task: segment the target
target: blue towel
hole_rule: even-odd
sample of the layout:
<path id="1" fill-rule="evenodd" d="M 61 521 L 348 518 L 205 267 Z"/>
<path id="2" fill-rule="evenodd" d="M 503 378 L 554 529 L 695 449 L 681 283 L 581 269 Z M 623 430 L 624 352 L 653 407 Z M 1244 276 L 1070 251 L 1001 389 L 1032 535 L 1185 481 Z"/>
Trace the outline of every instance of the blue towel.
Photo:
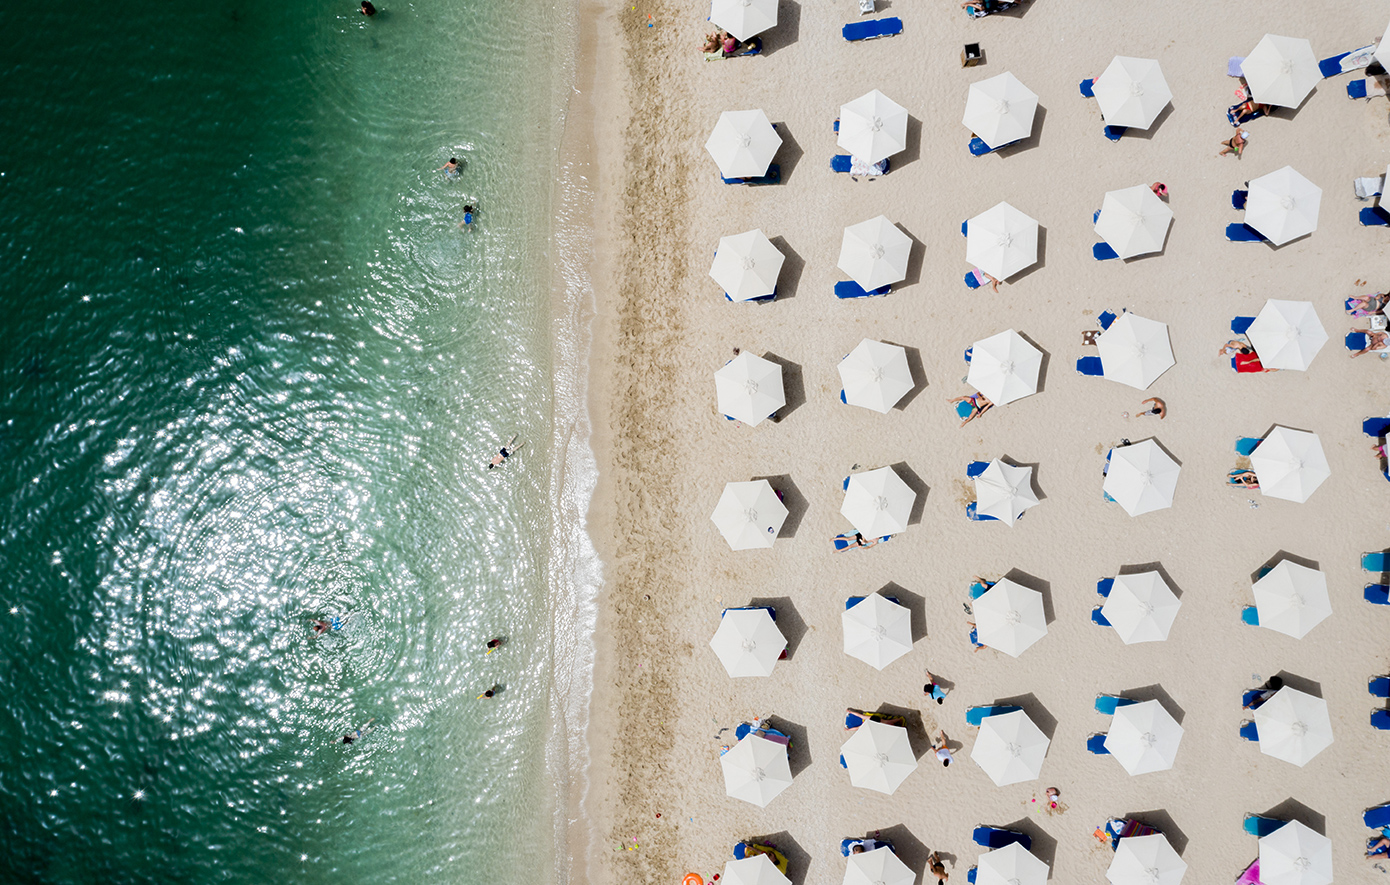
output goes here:
<path id="1" fill-rule="evenodd" d="M 1262 441 L 1260 438 L 1255 438 L 1241 437 L 1236 441 L 1235 448 L 1236 453 L 1247 457 L 1251 455 Z"/>
<path id="2" fill-rule="evenodd" d="M 1015 843 L 1019 844 L 1026 850 L 1031 850 L 1031 838 L 1023 833 L 987 826 L 976 826 L 973 831 L 972 838 L 977 844 L 990 849 L 1002 848 Z"/>
<path id="3" fill-rule="evenodd" d="M 1231 322 L 1230 328 L 1232 332 L 1238 335 L 1244 335 L 1255 319 L 1254 317 L 1236 316 Z"/>
<path id="4" fill-rule="evenodd" d="M 1368 828 L 1375 829 L 1380 829 L 1390 825 L 1390 804 L 1369 808 L 1363 814 L 1363 822 Z"/>
<path id="5" fill-rule="evenodd" d="M 834 172 L 841 173 L 847 173 L 851 171 L 852 165 L 852 159 L 851 155 L 845 154 L 832 156 L 830 163 L 830 167 Z"/>
<path id="6" fill-rule="evenodd" d="M 1376 710 L 1372 712 L 1370 720 L 1373 727 L 1379 730 L 1390 730 L 1390 710 Z"/>
<path id="7" fill-rule="evenodd" d="M 1369 346 L 1369 338 L 1367 334 L 1363 332 L 1351 332 L 1346 335 L 1344 341 L 1346 349 L 1354 352 L 1363 350 Z"/>
<path id="8" fill-rule="evenodd" d="M 740 842 L 735 845 L 733 852 L 734 859 L 739 860 L 746 859 L 747 856 L 745 843 Z"/>
<path id="9" fill-rule="evenodd" d="M 1363 99 L 1367 97 L 1367 92 L 1366 81 L 1363 79 L 1354 79 L 1347 84 L 1347 94 L 1349 98 L 1356 99 Z"/>
<path id="10" fill-rule="evenodd" d="M 1319 62 L 1319 68 L 1320 72 L 1324 78 L 1332 77 L 1343 73 L 1341 61 L 1351 53 L 1347 52 L 1324 59 Z"/>
<path id="11" fill-rule="evenodd" d="M 1119 257 L 1113 248 L 1107 243 L 1103 242 L 1098 242 L 1093 245 L 1093 257 L 1097 260 L 1105 260 L 1114 259 Z"/>
<path id="12" fill-rule="evenodd" d="M 1390 677 L 1381 676 L 1372 678 L 1368 682 L 1368 692 L 1372 695 L 1376 697 L 1386 698 L 1390 697 Z"/>
<path id="13" fill-rule="evenodd" d="M 902 30 L 902 22 L 900 18 L 894 17 L 854 22 L 844 25 L 842 29 L 842 36 L 848 41 L 855 42 L 863 40 L 899 34 Z"/>
<path id="14" fill-rule="evenodd" d="M 1103 578 L 1097 581 L 1097 593 L 1107 599 L 1113 587 L 1114 578 Z"/>
<path id="15" fill-rule="evenodd" d="M 992 148 L 980 138 L 976 136 L 971 139 L 968 145 L 970 153 L 974 156 L 982 156 L 993 152 L 996 148 Z"/>
<path id="16" fill-rule="evenodd" d="M 1103 733 L 1099 733 L 1090 735 L 1087 740 L 1087 749 L 1092 753 L 1098 755 L 1110 755 L 1109 751 L 1104 745 L 1107 735 Z"/>
<path id="17" fill-rule="evenodd" d="M 989 465 L 990 462 L 980 461 L 973 461 L 968 463 L 967 468 L 967 478 L 975 478 L 982 474 Z"/>
<path id="18" fill-rule="evenodd" d="M 1245 208 L 1248 196 L 1248 190 L 1242 189 L 1237 189 L 1232 191 L 1231 198 L 1231 203 L 1234 209 L 1241 210 Z"/>
<path id="19" fill-rule="evenodd" d="M 1080 81 L 1079 90 L 1082 96 L 1089 99 L 1094 97 L 1093 87 L 1094 83 L 1094 78 L 1090 78 Z"/>
<path id="20" fill-rule="evenodd" d="M 1363 593 L 1365 600 L 1374 604 L 1381 605 L 1390 605 L 1390 585 L 1380 584 L 1371 584 L 1365 586 Z"/>
<path id="21" fill-rule="evenodd" d="M 1121 127 L 1106 125 L 1103 130 L 1106 138 L 1114 142 L 1118 142 L 1127 130 L 1127 127 Z"/>
<path id="22" fill-rule="evenodd" d="M 1259 739 L 1255 721 L 1247 721 L 1242 723 L 1239 729 L 1239 735 L 1247 741 L 1258 742 Z"/>
<path id="23" fill-rule="evenodd" d="M 892 291 L 891 285 L 886 285 L 873 290 L 866 290 L 854 281 L 842 281 L 836 283 L 834 289 L 837 298 L 847 299 L 885 295 Z"/>
<path id="24" fill-rule="evenodd" d="M 1261 242 L 1266 241 L 1266 238 L 1254 229 L 1242 223 L 1233 223 L 1226 226 L 1226 237 L 1229 241 L 1236 242 Z"/>
<path id="25" fill-rule="evenodd" d="M 966 273 L 964 281 L 968 288 L 973 289 L 978 289 L 982 284 L 973 271 Z"/>
<path id="26" fill-rule="evenodd" d="M 975 409 L 972 403 L 968 401 L 961 401 L 956 404 L 956 412 L 959 418 L 963 420 L 969 417 Z"/>
<path id="27" fill-rule="evenodd" d="M 1384 552 L 1375 552 L 1363 554 L 1361 561 L 1361 566 L 1363 570 L 1377 573 L 1383 573 L 1387 571 L 1387 554 Z"/>
<path id="28" fill-rule="evenodd" d="M 1390 431 L 1390 418 L 1373 417 L 1365 419 L 1362 424 L 1363 433 L 1368 436 L 1375 438 L 1385 437 Z"/>
<path id="29" fill-rule="evenodd" d="M 1112 311 L 1106 310 L 1101 313 L 1097 318 L 1102 330 L 1107 330 L 1117 317 Z"/>
<path id="30" fill-rule="evenodd" d="M 1103 364 L 1100 356 L 1086 356 L 1078 359 L 1076 363 L 1076 371 L 1083 375 L 1094 376 L 1098 377 L 1103 375 Z"/>
<path id="31" fill-rule="evenodd" d="M 1286 821 L 1247 813 L 1243 822 L 1243 828 L 1248 834 L 1263 838 L 1285 825 Z"/>
<path id="32" fill-rule="evenodd" d="M 1103 614 L 1101 606 L 1097 606 L 1092 609 L 1091 615 L 1091 619 L 1094 624 L 1105 627 L 1112 626 Z"/>
<path id="33" fill-rule="evenodd" d="M 1378 207 L 1367 207 L 1360 209 L 1359 216 L 1360 223 L 1364 226 L 1390 226 L 1390 213 L 1387 213 L 1385 209 Z"/>
<path id="34" fill-rule="evenodd" d="M 1016 706 L 978 706 L 968 708 L 966 715 L 968 725 L 979 727 L 984 719 L 991 716 L 1019 711 L 1023 708 Z"/>
<path id="35" fill-rule="evenodd" d="M 1246 606 L 1242 609 L 1241 616 L 1242 623 L 1252 626 L 1259 626 L 1258 611 L 1257 606 Z"/>

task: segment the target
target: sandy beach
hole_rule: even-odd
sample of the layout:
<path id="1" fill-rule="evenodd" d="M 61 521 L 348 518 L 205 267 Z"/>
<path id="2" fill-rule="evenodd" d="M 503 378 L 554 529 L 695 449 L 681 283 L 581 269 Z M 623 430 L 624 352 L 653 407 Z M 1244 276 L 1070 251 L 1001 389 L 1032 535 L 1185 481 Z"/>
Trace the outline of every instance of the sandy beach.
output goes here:
<path id="1" fill-rule="evenodd" d="M 760 57 L 707 61 L 699 50 L 707 9 L 702 3 L 600 1 L 581 7 L 583 52 L 596 61 L 583 126 L 593 125 L 596 319 L 589 385 L 600 478 L 588 526 L 605 563 L 583 817 L 590 881 L 670 883 L 720 872 L 738 839 L 767 836 L 790 856 L 793 883 L 841 881 L 840 839 L 883 830 L 920 878 L 928 851 L 940 851 L 955 883 L 977 859 L 970 830 L 980 822 L 1026 830 L 1058 882 L 1101 882 L 1113 853 L 1091 835 L 1110 816 L 1134 816 L 1161 828 L 1189 865 L 1186 883 L 1230 882 L 1258 852 L 1241 817 L 1271 811 L 1300 819 L 1332 838 L 1337 882 L 1379 881 L 1363 852 L 1362 809 L 1390 800 L 1378 767 L 1390 735 L 1370 728 L 1366 678 L 1387 672 L 1390 611 L 1363 602 L 1360 553 L 1390 546 L 1387 485 L 1360 422 L 1390 409 L 1386 364 L 1372 355 L 1348 359 L 1343 298 L 1390 289 L 1387 227 L 1361 227 L 1351 181 L 1385 170 L 1388 104 L 1347 99 L 1348 74 L 1323 80 L 1302 105 L 1247 124 L 1251 142 L 1240 159 L 1217 156 L 1237 84 L 1225 67 L 1269 33 L 1309 38 L 1319 59 L 1367 45 L 1382 35 L 1387 11 L 1376 4 L 1275 2 L 1229 10 L 1188 0 L 1148 5 L 1032 0 L 1020 12 L 971 20 L 952 2 L 880 1 L 880 14 L 902 17 L 902 35 L 850 45 L 839 29 L 859 17 L 853 2 L 783 2 Z M 1275 674 L 1328 700 L 1336 742 L 1302 769 L 1264 755 L 1238 735 L 1242 693 Z M 1268 297 L 1312 301 L 1331 339 L 1308 370 L 1238 376 L 1218 352 L 1236 315 L 1255 315 Z M 1233 188 L 1289 163 L 1324 189 L 1317 232 L 1278 248 L 1226 241 Z M 1260 437 L 1276 424 L 1319 433 L 1332 476 L 1302 505 L 1227 486 L 1237 437 Z M 1168 324 L 1176 365 L 1144 392 L 1073 371 L 1098 313 L 1125 309 Z M 1084 744 L 1110 722 L 1091 707 L 1099 692 L 1160 699 L 1186 731 L 1173 769 L 1134 777 Z M 971 392 L 961 352 L 973 342 L 1013 327 L 1046 353 L 1040 391 L 960 427 L 948 399 Z M 837 762 L 845 707 L 909 713 L 920 767 L 891 797 L 852 787 Z M 1049 635 L 1015 659 L 990 649 L 972 653 L 963 607 L 971 577 L 1009 574 L 1044 592 Z M 1240 623 L 1255 571 L 1281 553 L 1314 563 L 1326 574 L 1334 613 L 1301 640 Z M 839 106 L 876 87 L 909 110 L 908 143 L 885 178 L 855 181 L 829 170 Z M 1098 578 L 1157 563 L 1183 602 L 1168 641 L 1129 646 L 1089 620 Z M 999 788 L 969 758 L 968 706 L 1014 700 L 1052 740 L 1040 780 Z M 1006 199 L 1042 226 L 1039 263 L 993 292 L 967 289 L 961 222 Z M 1163 253 L 1129 261 L 1094 261 L 1092 217 L 1107 190 L 1165 181 L 1175 217 Z M 879 548 L 833 554 L 829 538 L 851 528 L 839 512 L 845 475 L 890 464 L 920 493 L 910 527 Z M 915 241 L 906 281 L 885 297 L 840 302 L 832 294 L 843 227 L 883 213 Z M 1096 104 L 1077 92 L 1118 54 L 1158 59 L 1175 97 L 1151 130 L 1109 142 Z M 793 785 L 763 809 L 725 796 L 718 755 L 739 722 L 767 715 L 792 736 Z M 703 146 L 721 111 L 761 107 L 782 133 L 779 186 L 726 187 Z M 1032 137 L 994 155 L 971 157 L 961 116 L 969 83 L 1009 71 L 1040 96 Z M 1110 446 L 1155 437 L 1183 466 L 1172 508 L 1133 518 L 1102 498 L 1102 468 Z M 840 618 L 845 598 L 888 588 L 913 610 L 914 650 L 880 672 L 842 653 Z M 790 652 L 769 678 L 730 679 L 707 645 L 725 606 L 775 604 Z M 905 346 L 918 386 L 886 416 L 840 403 L 836 363 L 865 337 Z M 784 364 L 789 398 L 780 420 L 747 428 L 719 415 L 712 375 L 739 347 Z M 732 552 L 708 519 L 725 482 L 771 477 L 792 511 L 773 549 Z M 759 227 L 787 254 L 775 302 L 730 304 L 707 273 L 718 238 Z M 998 457 L 1033 466 L 1041 503 L 1015 526 L 966 520 L 966 463 Z M 944 771 L 927 752 L 928 733 L 947 732 L 960 761 Z M 942 706 L 923 701 L 926 667 L 953 689 Z M 1136 416 L 1148 395 L 1167 401 L 1167 419 Z M 961 67 L 964 43 L 981 43 L 985 64 Z M 1064 811 L 1041 811 L 1047 786 L 1060 788 Z"/>

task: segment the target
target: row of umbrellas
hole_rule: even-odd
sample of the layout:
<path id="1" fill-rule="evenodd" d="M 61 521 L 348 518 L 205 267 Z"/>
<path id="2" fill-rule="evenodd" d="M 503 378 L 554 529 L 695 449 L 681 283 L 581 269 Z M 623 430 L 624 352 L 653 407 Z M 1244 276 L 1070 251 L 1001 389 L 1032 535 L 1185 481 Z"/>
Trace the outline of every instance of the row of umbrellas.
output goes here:
<path id="1" fill-rule="evenodd" d="M 1045 885 L 1049 875 L 1048 865 L 1017 843 L 980 854 L 974 880 L 977 885 Z M 843 885 L 914 885 L 918 875 L 887 846 L 880 846 L 869 851 L 848 855 Z M 790 881 L 765 854 L 756 855 L 727 863 L 722 878 L 725 885 L 790 885 Z"/>

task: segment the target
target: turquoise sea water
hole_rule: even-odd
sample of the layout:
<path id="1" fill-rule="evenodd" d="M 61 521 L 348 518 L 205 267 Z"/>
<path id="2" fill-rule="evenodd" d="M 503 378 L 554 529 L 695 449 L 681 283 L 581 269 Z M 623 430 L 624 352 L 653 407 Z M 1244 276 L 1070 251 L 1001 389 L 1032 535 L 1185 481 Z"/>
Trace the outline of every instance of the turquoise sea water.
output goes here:
<path id="1" fill-rule="evenodd" d="M 568 49 L 569 12 L 537 1 L 381 2 L 374 20 L 356 14 L 356 1 L 100 4 L 53 0 L 6 9 L 10 38 L 0 76 L 0 530 L 0 882 L 523 882 L 556 880 L 556 748 L 552 672 L 573 656 L 555 632 L 555 429 L 549 241 L 557 113 Z M 515 431 L 526 444 L 502 471 L 483 470 L 484 459 Z M 337 616 L 342 629 L 316 639 L 310 620 Z M 479 206 L 474 230 L 458 230 L 464 203 Z M 456 179 L 436 170 L 452 155 L 466 162 Z M 510 639 L 496 655 L 481 651 L 491 635 Z M 373 726 L 351 746 L 340 737 L 371 721 Z M 492 683 L 504 686 L 497 700 L 475 700 Z"/>

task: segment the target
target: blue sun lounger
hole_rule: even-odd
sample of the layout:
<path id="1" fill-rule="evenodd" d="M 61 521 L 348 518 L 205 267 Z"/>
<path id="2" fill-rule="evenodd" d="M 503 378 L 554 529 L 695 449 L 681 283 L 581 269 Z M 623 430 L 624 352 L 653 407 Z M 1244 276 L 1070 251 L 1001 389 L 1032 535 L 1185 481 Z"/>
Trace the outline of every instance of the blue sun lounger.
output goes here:
<path id="1" fill-rule="evenodd" d="M 967 477 L 972 479 L 980 476 L 989 465 L 990 462 L 982 461 L 973 461 L 968 463 L 967 468 Z"/>
<path id="2" fill-rule="evenodd" d="M 1130 705 L 1138 703 L 1138 701 L 1118 696 L 1105 695 L 1097 695 L 1094 704 L 1096 711 L 1104 715 L 1113 715 L 1118 707 Z"/>
<path id="3" fill-rule="evenodd" d="M 861 602 L 867 597 L 861 596 L 851 596 L 846 599 L 845 605 L 845 609 L 848 610 L 852 608 L 860 602 Z M 884 597 L 895 604 L 901 605 L 901 602 L 895 596 L 886 596 Z"/>
<path id="4" fill-rule="evenodd" d="M 1257 606 L 1244 606 L 1241 612 L 1241 619 L 1243 623 L 1252 626 L 1259 626 L 1258 611 Z"/>
<path id="5" fill-rule="evenodd" d="M 1379 676 L 1368 679 L 1368 692 L 1373 696 L 1383 698 L 1390 698 L 1390 677 L 1384 676 Z"/>
<path id="6" fill-rule="evenodd" d="M 1108 598 L 1113 587 L 1114 579 L 1108 577 L 1097 580 L 1097 593 L 1104 598 Z"/>
<path id="7" fill-rule="evenodd" d="M 1096 755 L 1110 755 L 1110 751 L 1106 748 L 1104 744 L 1107 737 L 1106 733 L 1097 733 L 1089 736 L 1086 743 L 1087 749 L 1092 753 Z"/>
<path id="8" fill-rule="evenodd" d="M 1267 238 L 1251 227 L 1243 223 L 1232 223 L 1227 225 L 1225 234 L 1228 241 L 1235 242 L 1267 242 Z"/>
<path id="9" fill-rule="evenodd" d="M 1248 196 L 1248 190 L 1242 189 L 1236 189 L 1232 191 L 1231 200 L 1232 207 L 1237 210 L 1242 210 L 1245 208 Z"/>
<path id="10" fill-rule="evenodd" d="M 977 706 L 968 708 L 966 712 L 967 724 L 974 727 L 980 727 L 984 718 L 1019 711 L 1022 707 L 1002 705 L 1000 706 Z"/>
<path id="11" fill-rule="evenodd" d="M 1235 446 L 1235 451 L 1240 455 L 1249 457 L 1263 440 L 1259 438 L 1242 437 L 1237 439 Z"/>
<path id="12" fill-rule="evenodd" d="M 1118 258 L 1118 254 L 1108 243 L 1102 242 L 1098 242 L 1093 245 L 1093 257 L 1097 260 L 1106 260 Z"/>
<path id="13" fill-rule="evenodd" d="M 1372 726 L 1378 730 L 1390 730 L 1390 710 L 1376 710 L 1371 713 L 1370 721 Z"/>
<path id="14" fill-rule="evenodd" d="M 1102 606 L 1096 606 L 1092 609 L 1090 617 L 1093 623 L 1099 626 L 1106 627 L 1113 626 L 1104 615 L 1102 611 Z"/>
<path id="15" fill-rule="evenodd" d="M 1123 136 L 1127 130 L 1127 127 L 1112 126 L 1106 125 L 1103 130 L 1105 137 L 1113 142 L 1118 142 Z"/>
<path id="16" fill-rule="evenodd" d="M 1374 417 L 1363 420 L 1362 427 L 1364 434 L 1373 438 L 1378 438 L 1387 436 L 1390 432 L 1390 417 Z"/>
<path id="17" fill-rule="evenodd" d="M 851 155 L 847 154 L 840 154 L 832 156 L 830 163 L 831 170 L 838 173 L 850 173 L 852 170 L 853 159 Z M 883 174 L 886 174 L 891 168 L 891 162 L 885 158 Z"/>
<path id="18" fill-rule="evenodd" d="M 1362 208 L 1359 213 L 1359 217 L 1360 223 L 1364 226 L 1390 226 L 1390 213 L 1383 208 L 1378 206 Z"/>
<path id="19" fill-rule="evenodd" d="M 998 518 L 988 515 L 980 515 L 978 512 L 977 502 L 971 502 L 966 505 L 965 512 L 968 519 L 972 521 L 998 521 Z"/>
<path id="20" fill-rule="evenodd" d="M 757 177 L 740 177 L 730 178 L 721 176 L 721 180 L 727 185 L 748 185 L 752 186 L 765 185 L 771 185 L 780 183 L 780 165 L 772 162 L 763 176 Z"/>
<path id="21" fill-rule="evenodd" d="M 1097 320 L 1103 331 L 1108 329 L 1113 322 L 1117 319 L 1117 315 L 1111 311 L 1107 310 L 1098 315 Z"/>
<path id="22" fill-rule="evenodd" d="M 897 17 L 883 18 L 849 23 L 843 26 L 842 35 L 846 41 L 854 42 L 900 34 L 903 28 L 901 19 Z"/>
<path id="23" fill-rule="evenodd" d="M 1364 586 L 1363 595 L 1366 601 L 1378 605 L 1390 605 L 1390 585 L 1382 584 L 1372 584 Z"/>
<path id="24" fill-rule="evenodd" d="M 975 273 L 973 271 L 965 273 L 964 280 L 966 286 L 971 289 L 978 289 L 981 285 L 981 281 L 976 277 Z"/>
<path id="25" fill-rule="evenodd" d="M 1019 844 L 1026 850 L 1031 850 L 1031 837 L 1023 833 L 990 826 L 978 825 L 973 830 L 972 839 L 978 845 L 991 849 L 1003 848 L 1011 844 Z"/>
<path id="26" fill-rule="evenodd" d="M 1348 56 L 1351 52 L 1346 52 L 1321 60 L 1318 65 L 1320 72 L 1324 78 L 1329 78 L 1344 73 L 1341 64 L 1342 60 Z"/>
<path id="27" fill-rule="evenodd" d="M 1363 570 L 1375 573 L 1385 573 L 1387 570 L 1387 561 L 1388 557 L 1386 552 L 1374 552 L 1363 554 L 1361 560 L 1361 566 Z"/>
<path id="28" fill-rule="evenodd" d="M 1079 88 L 1080 94 L 1085 98 L 1089 99 L 1094 98 L 1093 86 L 1096 78 L 1089 78 L 1080 81 Z"/>
<path id="29" fill-rule="evenodd" d="M 1367 334 L 1363 332 L 1352 332 L 1345 336 L 1344 343 L 1347 350 L 1354 352 L 1364 350 L 1369 344 L 1369 340 Z"/>
<path id="30" fill-rule="evenodd" d="M 854 545 L 854 535 L 839 535 L 832 539 L 835 551 L 839 552 L 845 550 Z M 885 542 L 891 539 L 892 535 L 890 535 L 875 539 L 880 543 Z"/>
<path id="31" fill-rule="evenodd" d="M 1285 825 L 1287 821 L 1262 816 L 1254 814 L 1246 814 L 1243 821 L 1243 828 L 1246 833 L 1261 838 L 1270 834 Z"/>
<path id="32" fill-rule="evenodd" d="M 993 582 L 986 583 L 974 582 L 969 586 L 969 597 L 973 600 L 980 598 L 993 586 Z"/>
<path id="33" fill-rule="evenodd" d="M 1390 826 L 1390 804 L 1367 808 L 1363 813 L 1363 822 L 1368 828 L 1375 829 L 1379 829 Z"/>
<path id="34" fill-rule="evenodd" d="M 891 284 L 883 286 L 873 290 L 866 290 L 854 281 L 840 281 L 835 284 L 834 291 L 837 298 L 842 299 L 849 299 L 878 296 L 889 294 L 892 290 Z"/>
<path id="35" fill-rule="evenodd" d="M 1086 356 L 1078 359 L 1076 363 L 1076 371 L 1080 374 L 1090 376 L 1099 377 L 1103 375 L 1103 364 L 1100 356 Z"/>
<path id="36" fill-rule="evenodd" d="M 1237 316 L 1232 319 L 1230 326 L 1231 330 L 1234 334 L 1241 335 L 1246 334 L 1250 326 L 1254 321 L 1256 317 Z"/>
<path id="37" fill-rule="evenodd" d="M 1347 94 L 1349 99 L 1363 99 L 1367 98 L 1367 88 L 1365 79 L 1353 79 L 1347 85 Z"/>
<path id="38" fill-rule="evenodd" d="M 770 606 L 746 606 L 742 607 L 733 607 L 724 609 L 721 613 L 721 619 L 730 611 L 753 611 L 762 610 L 766 611 L 775 623 L 776 620 L 776 612 L 774 608 Z"/>
<path id="39" fill-rule="evenodd" d="M 977 874 L 978 866 L 972 866 L 967 872 L 967 882 L 971 885 L 976 885 L 977 879 Z"/>
<path id="40" fill-rule="evenodd" d="M 1263 689 L 1247 689 L 1242 695 L 1242 709 L 1254 709 L 1251 705 L 1255 703 L 1263 692 Z"/>
<path id="41" fill-rule="evenodd" d="M 1240 736 L 1248 741 L 1255 742 L 1259 741 L 1256 723 L 1252 720 L 1247 720 L 1240 725 L 1239 732 Z"/>

